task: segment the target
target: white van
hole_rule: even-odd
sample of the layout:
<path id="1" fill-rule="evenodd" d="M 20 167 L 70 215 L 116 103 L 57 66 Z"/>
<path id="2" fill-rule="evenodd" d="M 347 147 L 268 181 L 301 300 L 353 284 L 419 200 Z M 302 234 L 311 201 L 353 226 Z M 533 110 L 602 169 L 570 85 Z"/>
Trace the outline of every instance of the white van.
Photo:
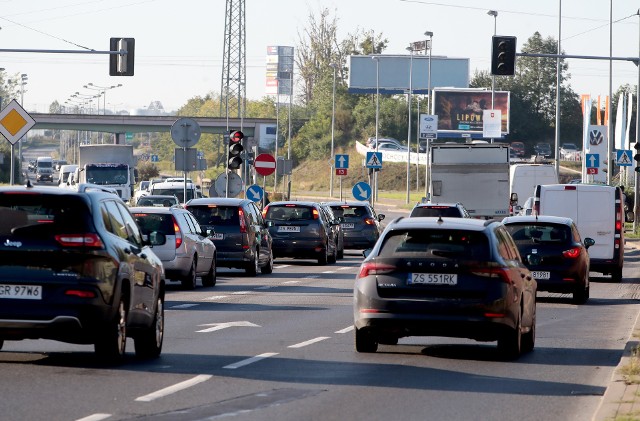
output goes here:
<path id="1" fill-rule="evenodd" d="M 187 196 L 185 201 L 184 192 L 185 182 L 160 182 L 150 184 L 149 191 L 149 195 L 171 195 L 176 196 L 181 204 L 183 204 L 192 199 L 199 197 L 195 185 L 192 183 L 187 182 Z"/>
<path id="2" fill-rule="evenodd" d="M 524 205 L 525 201 L 534 194 L 535 186 L 545 184 L 558 184 L 559 180 L 554 165 L 542 164 L 516 164 L 510 166 L 510 198 L 515 192 L 517 195 L 517 202 L 513 201 L 511 214 L 517 214 Z"/>
<path id="3" fill-rule="evenodd" d="M 622 271 L 624 259 L 624 207 L 621 188 L 612 186 L 592 184 L 556 184 L 554 185 L 538 185 L 535 190 L 534 214 L 541 215 L 551 215 L 568 217 L 574 220 L 582 238 L 590 237 L 595 240 L 595 244 L 589 248 L 590 264 L 591 271 L 600 272 L 604 274 L 611 274 L 612 280 L 619 283 L 622 279 Z"/>
<path id="4" fill-rule="evenodd" d="M 69 181 L 69 177 L 71 173 L 75 172 L 75 171 L 78 167 L 78 165 L 70 164 L 64 164 L 60 166 L 59 171 L 58 182 L 58 186 L 66 188 L 67 186 L 67 182 Z"/>

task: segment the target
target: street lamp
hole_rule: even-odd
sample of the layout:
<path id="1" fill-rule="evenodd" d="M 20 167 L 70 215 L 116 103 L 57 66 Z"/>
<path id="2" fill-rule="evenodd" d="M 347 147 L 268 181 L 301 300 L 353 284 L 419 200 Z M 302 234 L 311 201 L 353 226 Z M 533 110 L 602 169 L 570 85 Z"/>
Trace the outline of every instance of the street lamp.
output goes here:
<path id="1" fill-rule="evenodd" d="M 100 91 L 100 95 L 103 95 L 103 114 L 106 115 L 106 92 L 109 90 L 124 86 L 122 84 L 107 86 L 99 86 L 94 84 L 90 82 L 89 84 L 82 86 L 85 88 Z M 99 109 L 98 112 L 99 114 Z"/>
<path id="2" fill-rule="evenodd" d="M 330 190 L 329 195 L 332 199 L 333 195 L 334 183 L 334 164 L 335 160 L 334 151 L 334 137 L 335 115 L 335 106 L 336 84 L 336 74 L 337 64 L 333 63 L 329 65 L 333 70 L 333 79 L 332 102 L 332 109 L 331 132 L 331 145 L 330 170 L 331 168 L 330 177 Z"/>
<path id="3" fill-rule="evenodd" d="M 429 38 L 428 44 L 427 46 L 429 55 L 428 56 L 428 87 L 427 110 L 427 114 L 431 114 L 431 100 L 432 96 L 431 91 L 431 76 L 432 48 L 432 44 L 433 32 L 427 31 L 423 34 Z M 430 180 L 429 177 L 429 167 L 430 163 L 429 158 L 430 142 L 430 138 L 427 138 L 426 149 L 427 157 L 425 165 L 425 193 L 424 197 L 428 197 L 428 188 Z"/>
<path id="4" fill-rule="evenodd" d="M 411 105 L 412 83 L 413 52 L 413 48 L 410 43 L 410 46 L 405 49 L 410 52 L 409 82 L 408 99 L 408 124 L 407 147 L 407 157 L 406 178 L 407 176 L 406 185 L 406 204 L 410 204 L 410 154 L 411 132 Z"/>
<path id="5" fill-rule="evenodd" d="M 494 36 L 498 35 L 497 34 L 497 20 L 498 12 L 494 10 L 489 10 L 486 15 L 492 16 L 494 19 Z M 495 85 L 495 75 L 492 75 L 492 89 L 491 106 L 492 111 L 494 108 Z"/>
<path id="6" fill-rule="evenodd" d="M 372 58 L 376 63 L 376 101 L 375 124 L 375 136 L 376 152 L 378 152 L 379 138 L 379 62 L 380 56 L 372 56 Z M 377 201 L 378 197 L 378 172 L 374 170 L 374 183 L 373 198 L 373 202 Z"/>

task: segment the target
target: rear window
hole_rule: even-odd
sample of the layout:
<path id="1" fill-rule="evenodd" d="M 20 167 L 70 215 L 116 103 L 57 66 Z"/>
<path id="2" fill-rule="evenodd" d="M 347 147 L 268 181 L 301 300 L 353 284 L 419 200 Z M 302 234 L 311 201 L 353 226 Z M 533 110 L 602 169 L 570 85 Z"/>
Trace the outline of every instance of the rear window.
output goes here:
<path id="1" fill-rule="evenodd" d="M 49 232 L 63 233 L 71 233 L 94 232 L 92 221 L 87 204 L 80 197 L 71 195 L 67 196 L 40 194 L 5 193 L 0 195 L 0 235 L 10 236 L 13 230 L 15 235 L 26 235 L 30 233 L 34 235 L 45 234 Z"/>
<path id="2" fill-rule="evenodd" d="M 455 207 L 441 206 L 433 206 L 431 207 L 415 207 L 412 211 L 410 215 L 412 217 L 436 217 L 440 216 L 445 217 L 462 217 L 461 213 L 459 209 Z"/>
<path id="3" fill-rule="evenodd" d="M 147 197 L 143 196 L 137 203 L 137 206 L 147 206 L 166 207 L 170 207 L 179 204 L 177 198 L 169 198 Z"/>
<path id="4" fill-rule="evenodd" d="M 520 244 L 525 243 L 555 243 L 562 244 L 571 242 L 572 238 L 571 228 L 569 226 L 556 224 L 507 224 L 505 226 L 508 231 L 516 242 Z"/>
<path id="5" fill-rule="evenodd" d="M 303 221 L 315 219 L 313 212 L 314 208 L 306 206 L 269 206 L 266 215 L 265 219 L 277 221 Z"/>
<path id="6" fill-rule="evenodd" d="M 439 230 L 415 229 L 413 230 L 401 230 L 389 232 L 383 240 L 380 252 L 380 257 L 393 258 L 429 258 L 454 259 L 460 261 L 468 260 L 477 261 L 487 261 L 489 257 L 489 241 L 484 233 L 475 231 L 455 230 Z"/>
<path id="7" fill-rule="evenodd" d="M 367 207 L 361 206 L 335 205 L 337 206 L 331 206 L 333 212 L 336 217 L 342 217 L 346 220 L 350 220 L 361 219 L 365 217 L 370 217 L 372 216 Z"/>
<path id="8" fill-rule="evenodd" d="M 165 235 L 175 235 L 175 233 L 172 216 L 171 214 L 138 213 L 134 213 L 133 216 L 140 228 L 143 234 L 147 235 L 152 232 L 155 231 L 159 232 Z"/>
<path id="9" fill-rule="evenodd" d="M 192 213 L 200 225 L 211 226 L 238 226 L 240 223 L 238 206 L 199 205 L 196 206 L 188 206 L 188 211 Z"/>

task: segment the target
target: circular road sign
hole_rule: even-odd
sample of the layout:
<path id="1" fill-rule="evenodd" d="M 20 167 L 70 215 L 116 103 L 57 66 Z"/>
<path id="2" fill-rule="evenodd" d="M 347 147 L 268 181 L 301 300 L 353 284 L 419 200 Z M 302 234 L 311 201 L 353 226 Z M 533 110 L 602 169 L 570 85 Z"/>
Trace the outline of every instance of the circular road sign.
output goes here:
<path id="1" fill-rule="evenodd" d="M 228 173 L 221 173 L 216 179 L 214 183 L 215 189 L 219 197 L 236 197 L 242 190 L 242 180 L 240 176 L 234 172 L 230 172 Z M 228 183 L 229 191 L 227 195 L 227 177 L 229 177 L 229 181 Z"/>
<path id="2" fill-rule="evenodd" d="M 180 118 L 172 124 L 170 131 L 172 139 L 177 146 L 187 148 L 191 147 L 198 143 L 201 133 L 199 124 L 194 120 L 190 118 Z"/>
<path id="3" fill-rule="evenodd" d="M 272 174 L 276 169 L 276 160 L 272 155 L 263 153 L 258 155 L 255 159 L 254 162 L 256 173 L 263 176 L 267 176 Z"/>

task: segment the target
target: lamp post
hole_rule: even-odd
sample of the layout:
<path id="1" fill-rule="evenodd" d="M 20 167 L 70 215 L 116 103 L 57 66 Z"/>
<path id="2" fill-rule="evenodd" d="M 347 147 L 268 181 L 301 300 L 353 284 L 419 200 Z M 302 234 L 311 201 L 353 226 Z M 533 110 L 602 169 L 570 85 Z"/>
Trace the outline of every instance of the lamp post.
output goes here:
<path id="1" fill-rule="evenodd" d="M 410 52 L 409 80 L 408 99 L 408 124 L 407 147 L 407 155 L 406 178 L 407 176 L 406 185 L 406 204 L 410 204 L 410 154 L 411 132 L 411 108 L 412 80 L 413 54 L 413 48 L 411 44 L 410 46 L 405 49 Z"/>
<path id="2" fill-rule="evenodd" d="M 106 92 L 109 90 L 124 86 L 122 84 L 107 86 L 99 86 L 94 84 L 90 82 L 86 85 L 82 86 L 85 88 L 100 91 L 100 95 L 103 95 L 103 114 L 106 115 Z M 98 110 L 98 115 L 99 113 L 99 108 Z"/>
<path id="3" fill-rule="evenodd" d="M 21 106 L 24 107 L 24 98 L 25 86 L 27 83 L 28 79 L 28 75 L 23 73 L 20 76 L 21 96 Z M 20 164 L 21 167 L 22 165 L 22 141 L 24 137 L 23 135 L 18 142 L 18 160 Z"/>
<path id="4" fill-rule="evenodd" d="M 636 63 L 638 70 L 638 76 L 636 96 L 636 133 L 635 131 L 636 142 L 640 141 L 640 126 L 638 117 L 640 114 L 640 19 L 639 20 L 639 25 L 638 29 L 639 33 L 638 60 Z M 640 173 L 636 172 L 634 187 L 634 211 L 633 232 L 637 233 L 638 211 L 640 204 L 640 198 L 638 197 L 640 194 Z M 640 10 L 639 8 L 636 15 L 640 18 Z"/>
<path id="5" fill-rule="evenodd" d="M 497 34 L 497 20 L 498 12 L 495 10 L 489 10 L 487 13 L 488 15 L 493 17 L 494 19 L 494 36 L 498 35 Z M 491 97 L 491 109 L 494 110 L 495 90 L 495 75 L 492 75 Z M 491 139 L 491 143 L 493 143 L 493 139 Z"/>
<path id="6" fill-rule="evenodd" d="M 429 31 L 425 31 L 424 35 L 429 37 L 428 46 L 427 44 L 428 52 L 428 87 L 427 110 L 427 114 L 431 113 L 431 69 L 432 47 L 433 32 Z M 426 151 L 427 155 L 427 159 L 425 165 L 425 193 L 424 197 L 428 197 L 428 188 L 430 180 L 429 175 L 430 156 L 429 152 L 430 148 L 430 138 L 427 138 Z"/>
<path id="7" fill-rule="evenodd" d="M 331 168 L 330 177 L 330 190 L 329 194 L 330 198 L 333 198 L 334 182 L 334 165 L 335 161 L 334 148 L 334 138 L 335 116 L 335 106 L 336 84 L 336 74 L 337 64 L 333 63 L 329 65 L 333 70 L 333 77 L 332 100 L 332 108 L 331 131 L 331 137 L 330 170 Z"/>
<path id="8" fill-rule="evenodd" d="M 379 62 L 380 56 L 372 56 L 372 58 L 376 63 L 376 101 L 375 124 L 375 132 L 376 152 L 378 152 L 379 136 Z M 378 200 L 378 171 L 374 171 L 374 178 L 373 201 L 374 203 Z"/>

